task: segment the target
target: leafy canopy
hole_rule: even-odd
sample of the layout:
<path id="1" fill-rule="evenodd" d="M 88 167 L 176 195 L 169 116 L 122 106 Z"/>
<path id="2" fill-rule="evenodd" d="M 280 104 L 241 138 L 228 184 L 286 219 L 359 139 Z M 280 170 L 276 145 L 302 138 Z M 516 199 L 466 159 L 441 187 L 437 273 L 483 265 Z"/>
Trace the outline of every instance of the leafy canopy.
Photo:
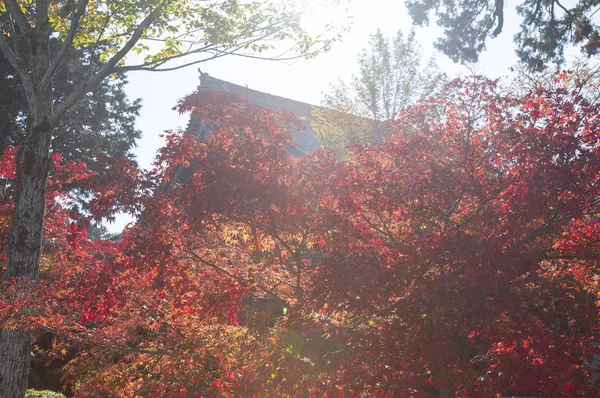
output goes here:
<path id="1" fill-rule="evenodd" d="M 114 76 L 102 82 L 87 95 L 78 102 L 57 125 L 52 147 L 65 158 L 85 162 L 91 169 L 96 170 L 94 166 L 98 154 L 133 158 L 132 150 L 142 133 L 134 127 L 141 105 L 140 100 L 130 101 L 124 91 L 128 80 L 123 76 Z M 25 138 L 28 127 L 28 108 L 27 99 L 21 82 L 16 72 L 6 57 L 2 56 L 0 60 L 0 90 L 3 94 L 0 100 L 0 148 L 4 149 L 10 145 L 20 145 Z M 59 103 L 74 90 L 74 84 L 89 76 L 90 70 L 101 65 L 99 60 L 90 61 L 86 51 L 71 49 L 66 55 L 65 61 L 58 68 L 54 82 L 54 102 Z M 59 43 L 54 40 L 50 44 L 55 48 L 59 48 Z"/>
<path id="2" fill-rule="evenodd" d="M 573 44 L 581 46 L 582 51 L 589 56 L 596 55 L 600 44 L 599 28 L 593 18 L 598 10 L 598 2 L 585 0 L 564 4 L 558 0 L 526 0 L 517 6 L 517 12 L 522 17 L 521 30 L 515 35 L 516 51 L 520 59 L 531 66 L 540 67 L 552 62 L 560 64 L 563 60 L 565 46 Z M 435 23 L 444 29 L 444 36 L 437 41 L 436 46 L 456 62 L 476 62 L 480 53 L 485 49 L 486 42 L 502 33 L 505 26 L 505 6 L 512 6 L 503 0 L 471 0 L 465 1 L 409 0 L 406 4 L 413 21 L 419 26 L 428 25 L 432 14 L 435 15 Z"/>
<path id="3" fill-rule="evenodd" d="M 304 31 L 300 24 L 302 5 L 297 2 L 250 2 L 234 0 L 213 1 L 180 0 L 118 1 L 88 0 L 61 2 L 6 0 L 0 4 L 0 48 L 16 71 L 28 95 L 29 107 L 34 106 L 34 93 L 51 85 L 60 64 L 64 62 L 65 55 L 74 48 L 89 67 L 89 73 L 65 77 L 74 90 L 57 101 L 49 121 L 54 126 L 73 105 L 108 76 L 134 70 L 172 70 L 228 55 L 235 55 L 273 59 L 288 59 L 313 56 L 320 51 L 328 48 L 332 40 L 337 38 L 337 30 L 332 27 L 320 36 L 313 38 Z M 288 41 L 288 50 L 278 53 L 272 52 L 276 41 Z M 49 54 L 35 43 L 46 43 L 50 37 L 61 45 L 50 47 Z"/>
<path id="4" fill-rule="evenodd" d="M 585 93 L 586 80 L 564 72 L 529 90 L 499 88 L 497 82 L 477 77 L 450 82 L 443 98 L 431 98 L 402 112 L 390 127 L 398 132 L 382 144 L 355 148 L 350 161 L 341 160 L 327 148 L 295 160 L 285 152 L 294 118 L 282 112 L 262 109 L 223 93 L 199 92 L 185 98 L 179 107 L 214 125 L 206 141 L 180 132 L 170 133 L 152 171 L 139 172 L 123 159 L 104 159 L 115 164 L 112 175 L 93 176 L 82 164 L 55 159 L 49 193 L 46 241 L 40 281 L 23 284 L 5 283 L 0 298 L 0 321 L 9 329 L 50 330 L 56 337 L 54 347 L 39 353 L 54 361 L 73 351 L 77 354 L 64 368 L 77 396 L 394 396 L 419 397 L 447 395 L 475 396 L 516 395 L 598 396 L 596 379 L 598 354 L 599 248 L 600 105 Z M 124 231 L 121 242 L 93 241 L 62 207 L 63 182 L 77 178 L 97 191 L 91 210 L 95 217 L 107 217 L 118 209 L 141 213 L 141 221 Z M 14 179 L 14 148 L 0 158 L 0 170 L 5 178 Z M 9 218 L 14 193 L 8 190 L 0 206 L 3 221 Z M 188 168 L 187 179 L 174 178 L 181 168 Z"/>
<path id="5" fill-rule="evenodd" d="M 400 29 L 390 42 L 379 29 L 375 34 L 371 35 L 368 47 L 364 48 L 357 58 L 359 71 L 348 83 L 341 81 L 330 87 L 330 92 L 326 93 L 321 107 L 313 109 L 314 120 L 311 125 L 322 143 L 344 154 L 346 145 L 370 142 L 381 142 L 389 136 L 381 122 L 397 117 L 400 111 L 422 99 L 439 91 L 446 79 L 445 74 L 439 70 L 433 57 L 425 66 L 422 61 L 422 52 L 413 30 L 406 37 Z"/>

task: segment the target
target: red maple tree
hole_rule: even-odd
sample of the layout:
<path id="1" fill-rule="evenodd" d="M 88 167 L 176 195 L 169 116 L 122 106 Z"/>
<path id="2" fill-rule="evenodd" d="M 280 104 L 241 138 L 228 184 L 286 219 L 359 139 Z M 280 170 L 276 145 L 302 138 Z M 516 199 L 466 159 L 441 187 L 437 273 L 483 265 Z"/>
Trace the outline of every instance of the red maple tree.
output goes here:
<path id="1" fill-rule="evenodd" d="M 585 99 L 574 76 L 562 73 L 551 87 L 519 93 L 498 89 L 496 82 L 480 78 L 453 81 L 442 98 L 431 98 L 388 123 L 397 133 L 383 145 L 353 148 L 353 157 L 343 162 L 326 148 L 296 160 L 285 152 L 295 119 L 284 112 L 267 110 L 222 93 L 198 92 L 184 99 L 178 107 L 211 127 L 202 141 L 187 133 L 169 133 L 152 171 L 141 172 L 123 159 L 104 159 L 112 167 L 101 179 L 90 174 L 84 166 L 55 159 L 56 169 L 48 205 L 44 267 L 39 282 L 6 283 L 0 297 L 0 318 L 7 327 L 23 327 L 54 334 L 54 345 L 41 351 L 51 361 L 68 355 L 64 378 L 77 396 L 480 396 L 509 395 L 590 396 L 598 393 L 598 292 L 600 135 L 600 106 Z M 81 214 L 70 213 L 61 186 L 74 178 L 97 192 L 86 217 L 109 218 L 118 210 L 138 213 L 139 221 L 124 231 L 119 242 L 94 241 L 87 238 Z M 11 210 L 10 180 L 14 178 L 13 149 L 0 158 L 0 173 L 9 182 L 0 209 L 3 240 Z"/>

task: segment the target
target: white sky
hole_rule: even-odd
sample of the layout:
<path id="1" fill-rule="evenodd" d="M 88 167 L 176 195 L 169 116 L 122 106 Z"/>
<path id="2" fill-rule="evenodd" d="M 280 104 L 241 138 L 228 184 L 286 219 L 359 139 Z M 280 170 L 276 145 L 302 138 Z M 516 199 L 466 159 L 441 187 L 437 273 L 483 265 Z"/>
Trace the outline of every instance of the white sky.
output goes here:
<path id="1" fill-rule="evenodd" d="M 411 27 L 411 20 L 402 1 L 395 0 L 351 0 L 336 8 L 329 8 L 317 15 L 306 19 L 307 27 L 315 27 L 322 21 L 338 21 L 348 15 L 353 19 L 351 31 L 345 34 L 341 42 L 335 43 L 331 51 L 311 60 L 301 60 L 285 63 L 230 56 L 171 72 L 138 72 L 130 74 L 127 91 L 130 98 L 143 98 L 143 107 L 137 124 L 143 135 L 135 152 L 141 167 L 148 168 L 162 142 L 159 136 L 163 131 L 186 126 L 187 116 L 179 116 L 172 108 L 179 99 L 195 90 L 199 82 L 198 67 L 214 77 L 264 92 L 313 104 L 320 103 L 324 91 L 339 78 L 346 80 L 356 72 L 356 56 L 367 43 L 370 35 L 379 28 L 390 38 L 400 29 L 407 34 Z M 481 55 L 478 67 L 479 73 L 492 77 L 499 77 L 508 74 L 508 68 L 514 65 L 517 60 L 514 51 L 513 35 L 517 32 L 520 20 L 515 11 L 517 0 L 505 0 L 505 24 L 503 33 L 498 38 L 488 41 L 487 50 Z M 422 47 L 426 60 L 434 53 L 433 42 L 443 32 L 434 25 L 427 28 L 417 28 L 416 37 Z M 442 54 L 436 53 L 438 64 L 450 76 L 467 73 L 466 69 L 455 64 Z M 119 232 L 131 219 L 125 216 L 118 216 L 116 222 L 108 226 L 111 232 Z"/>

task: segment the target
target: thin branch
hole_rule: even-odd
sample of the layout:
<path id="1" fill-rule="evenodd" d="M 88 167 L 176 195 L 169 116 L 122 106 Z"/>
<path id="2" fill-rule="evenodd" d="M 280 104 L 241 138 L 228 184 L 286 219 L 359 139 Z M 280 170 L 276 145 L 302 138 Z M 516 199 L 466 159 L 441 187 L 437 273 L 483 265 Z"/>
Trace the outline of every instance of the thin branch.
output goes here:
<path id="1" fill-rule="evenodd" d="M 187 51 L 174 55 L 137 65 L 127 66 L 120 68 L 121 71 L 145 70 L 160 71 L 157 67 L 173 60 L 190 55 L 204 52 L 217 51 L 221 51 L 216 44 L 210 44 L 192 50 L 193 44 L 189 46 Z M 253 36 L 235 45 L 229 47 L 234 49 L 229 51 L 237 51 L 245 46 L 250 45 L 274 35 L 276 33 L 264 33 L 257 36 Z M 248 33 L 248 35 L 253 35 L 258 32 L 263 32 L 282 24 L 284 21 L 279 21 L 253 30 Z M 192 63 L 177 67 L 176 69 L 181 69 L 181 68 L 202 62 L 204 61 L 196 61 Z M 167 39 L 147 38 L 145 40 L 165 42 Z M 190 33 L 186 33 L 173 37 L 176 40 L 187 35 Z M 190 32 L 192 33 L 196 32 L 201 33 L 203 29 L 199 28 L 197 29 Z M 214 55 L 208 59 L 213 59 L 222 55 Z M 160 69 L 164 71 L 175 69 Z"/>
<path id="2" fill-rule="evenodd" d="M 105 65 L 97 74 L 91 77 L 68 96 L 64 102 L 59 105 L 49 121 L 53 125 L 82 97 L 101 82 L 102 80 L 115 71 L 115 66 L 124 58 L 140 39 L 146 30 L 159 16 L 162 10 L 168 3 L 164 2 L 150 12 L 137 27 L 131 37 L 127 42 Z"/>
<path id="3" fill-rule="evenodd" d="M 25 35 L 31 33 L 31 27 L 25 15 L 22 11 L 20 6 L 16 0 L 5 0 L 4 2 L 10 16 L 17 24 L 17 25 L 21 30 L 20 34 Z"/>
<path id="4" fill-rule="evenodd" d="M 96 52 L 101 41 L 101 39 L 110 21 L 111 17 L 110 10 L 110 6 L 108 2 L 107 3 L 107 8 L 106 19 L 99 33 L 98 34 L 96 41 L 90 55 L 90 73 L 94 72 L 93 71 L 93 63 Z"/>
<path id="5" fill-rule="evenodd" d="M 26 91 L 28 90 L 33 93 L 33 83 L 30 76 L 28 67 L 24 61 L 12 50 L 8 42 L 3 34 L 0 34 L 0 49 L 11 65 L 19 75 L 22 81 Z"/>
<path id="6" fill-rule="evenodd" d="M 153 350 L 143 349 L 128 347 L 112 347 L 110 348 L 116 349 L 127 352 L 158 356 L 169 356 L 177 358 L 180 356 L 176 354 L 165 350 Z"/>
<path id="7" fill-rule="evenodd" d="M 554 226 L 558 223 L 570 221 L 573 217 L 572 213 L 567 213 L 559 217 L 556 213 L 548 222 L 534 230 L 511 247 L 512 250 L 517 249 L 537 238 L 541 236 L 548 229 Z M 600 203 L 600 197 L 592 202 L 589 206 L 590 208 Z M 586 213 L 586 215 L 590 215 L 594 213 Z"/>
<path id="8" fill-rule="evenodd" d="M 118 70 L 124 72 L 137 70 L 160 71 L 167 71 L 179 69 L 212 59 L 225 55 L 225 53 L 221 54 L 223 50 L 219 50 L 215 44 L 211 44 L 193 50 L 178 54 L 161 58 L 156 60 L 145 62 L 141 64 L 119 67 Z M 177 67 L 158 69 L 158 67 L 168 62 L 195 54 L 203 53 L 204 52 L 214 52 L 213 56 L 203 60 L 194 61 L 190 63 L 186 63 Z M 235 52 L 245 47 L 268 37 L 268 35 L 261 36 L 246 40 L 240 43 L 235 46 L 231 46 L 229 52 Z"/>
<path id="9" fill-rule="evenodd" d="M 240 53 L 238 51 L 251 44 L 267 39 L 271 34 L 250 39 L 232 47 L 221 49 L 212 46 L 206 46 L 194 50 L 163 58 L 141 64 L 126 66 L 116 68 L 119 72 L 136 71 L 171 71 L 180 69 L 225 56 L 235 56 L 253 59 L 275 61 L 283 62 L 288 61 L 292 61 L 315 55 L 321 52 L 325 47 L 321 47 L 308 53 L 284 57 L 283 55 L 291 51 L 291 48 L 276 56 L 263 56 L 250 54 Z M 166 68 L 158 68 L 162 65 L 173 60 L 204 52 L 214 54 L 205 59 L 188 62 L 178 66 Z"/>
<path id="10" fill-rule="evenodd" d="M 15 20 L 9 15 L 8 15 L 10 34 L 11 39 L 12 37 L 13 43 L 12 48 L 16 57 L 24 61 L 25 58 L 22 55 L 20 51 L 20 43 L 22 43 L 25 38 L 20 29 L 15 24 Z M 30 46 L 26 46 L 28 50 L 30 50 Z"/>
<path id="11" fill-rule="evenodd" d="M 121 66 L 116 68 L 119 72 L 123 72 L 139 70 L 145 70 L 160 71 L 156 68 L 166 63 L 186 56 L 195 54 L 203 52 L 209 52 L 211 46 L 204 46 L 187 53 L 183 53 L 166 57 L 152 61 L 145 62 L 141 64 Z M 195 61 L 194 63 L 187 64 L 183 65 L 185 66 L 191 65 L 203 61 Z"/>
<path id="12" fill-rule="evenodd" d="M 178 66 L 166 68 L 148 67 L 141 67 L 140 65 L 133 67 L 119 67 L 114 71 L 121 73 L 121 72 L 134 71 L 162 72 L 173 71 L 185 68 L 194 65 L 208 61 L 216 59 L 221 57 L 221 55 L 213 55 L 213 56 L 199 60 L 183 64 Z"/>
<path id="13" fill-rule="evenodd" d="M 537 23 L 536 23 L 539 12 L 541 8 L 541 6 L 542 0 L 536 0 L 536 7 L 533 14 L 532 15 L 531 19 L 529 19 L 528 23 L 534 23 L 537 25 L 539 24 Z"/>
<path id="14" fill-rule="evenodd" d="M 575 20 L 575 21 L 578 25 L 580 24 L 577 19 L 573 18 L 571 11 L 562 5 L 559 0 L 554 0 L 554 3 L 560 7 L 567 15 Z"/>
<path id="15" fill-rule="evenodd" d="M 297 287 L 279 278 L 275 277 L 274 279 L 275 279 L 280 283 L 278 284 L 283 284 L 293 289 L 297 289 L 295 288 Z"/>
<path id="16" fill-rule="evenodd" d="M 217 265 L 206 260 L 194 251 L 190 249 L 185 249 L 184 247 L 183 251 L 191 255 L 193 257 L 180 257 L 180 259 L 196 260 L 205 265 L 245 285 L 255 285 L 258 289 L 271 296 L 276 297 L 283 302 L 287 304 L 287 301 L 275 294 L 273 290 L 263 286 L 254 281 L 249 281 L 234 274 L 222 268 Z"/>
<path id="17" fill-rule="evenodd" d="M 381 234 L 385 236 L 390 240 L 393 245 L 398 246 L 398 243 L 393 235 L 392 235 L 386 227 L 386 231 L 380 228 L 374 223 L 370 220 L 368 219 L 366 215 L 362 214 L 361 216 L 366 223 L 373 229 Z"/>
<path id="18" fill-rule="evenodd" d="M 77 9 L 73 15 L 68 33 L 60 49 L 52 61 L 41 81 L 39 85 L 43 87 L 50 83 L 52 76 L 62 61 L 67 51 L 71 46 L 79 27 L 79 23 L 87 7 L 89 0 L 80 0 Z"/>

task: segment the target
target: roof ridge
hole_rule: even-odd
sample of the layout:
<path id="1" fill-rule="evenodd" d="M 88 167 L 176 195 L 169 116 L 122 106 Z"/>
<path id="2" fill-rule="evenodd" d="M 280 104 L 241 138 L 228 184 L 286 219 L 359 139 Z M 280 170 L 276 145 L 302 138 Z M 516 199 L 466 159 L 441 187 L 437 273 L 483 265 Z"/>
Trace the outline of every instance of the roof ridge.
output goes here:
<path id="1" fill-rule="evenodd" d="M 200 71 L 200 84 L 199 88 L 202 88 L 202 84 L 205 77 L 211 80 L 219 83 L 223 85 L 229 85 L 234 87 L 240 90 L 247 90 L 259 94 L 281 100 L 289 101 L 295 103 L 299 105 L 304 105 L 318 108 L 322 108 L 321 106 L 312 104 L 311 103 L 303 102 L 298 100 L 269 93 L 251 88 L 247 85 L 242 85 L 228 81 L 217 78 L 212 76 L 208 73 Z"/>

